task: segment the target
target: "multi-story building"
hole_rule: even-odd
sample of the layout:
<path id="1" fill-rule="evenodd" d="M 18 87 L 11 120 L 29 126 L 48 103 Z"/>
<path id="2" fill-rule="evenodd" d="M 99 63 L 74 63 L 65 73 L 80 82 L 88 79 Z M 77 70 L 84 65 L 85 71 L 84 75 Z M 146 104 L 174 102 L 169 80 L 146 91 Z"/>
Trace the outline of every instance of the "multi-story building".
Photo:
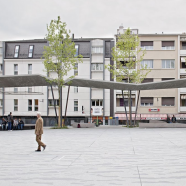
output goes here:
<path id="1" fill-rule="evenodd" d="M 54 100 L 53 99 L 51 91 L 51 87 L 20 87 L 18 88 L 5 88 L 3 96 L 4 96 L 4 100 L 3 115 L 6 116 L 12 111 L 14 117 L 21 117 L 26 119 L 26 122 L 33 122 L 31 117 L 36 116 L 36 112 L 40 111 L 46 120 L 45 125 L 51 125 L 56 123 L 55 116 L 54 101 L 55 102 L 58 107 L 59 103 L 58 90 L 53 86 L 54 94 Z M 69 97 L 67 113 L 67 121 L 69 124 L 73 121 L 94 121 L 98 119 L 102 124 L 107 124 L 109 116 L 113 116 L 114 112 L 113 110 L 114 98 L 114 92 L 109 90 L 105 90 L 76 87 L 71 87 Z M 114 45 L 114 38 L 82 38 L 73 40 L 75 43 L 76 53 L 83 55 L 83 62 L 76 65 L 77 70 L 71 70 L 66 78 L 75 75 L 80 78 L 107 80 L 112 80 L 109 72 L 105 70 L 104 65 L 111 64 L 113 63 L 111 55 L 111 49 Z M 42 56 L 44 50 L 43 47 L 48 44 L 47 40 L 43 39 L 37 40 L 10 41 L 5 42 L 4 57 L 4 75 L 36 74 L 47 75 L 46 71 L 44 70 L 44 66 Z M 62 112 L 64 117 L 67 95 L 67 91 L 68 87 L 64 87 L 62 93 Z M 50 121 L 46 119 L 50 117 Z"/>
<path id="2" fill-rule="evenodd" d="M 0 75 L 3 75 L 3 43 L 4 42 L 0 41 Z M 3 99 L 4 101 L 3 96 L 3 88 L 0 88 L 0 114 L 3 114 Z"/>
<path id="3" fill-rule="evenodd" d="M 186 78 L 186 67 L 185 63 L 186 55 L 186 34 L 163 34 L 165 33 L 157 34 L 139 34 L 137 29 L 131 29 L 131 33 L 138 34 L 141 48 L 146 50 L 146 53 L 142 62 L 141 61 L 141 65 L 147 65 L 151 70 L 145 79 L 143 83 L 151 82 L 155 82 L 175 79 Z M 167 114 L 171 115 L 176 114 L 178 119 L 186 118 L 183 113 L 186 113 L 186 91 L 185 87 L 180 89 L 173 89 L 151 90 L 141 91 L 140 96 L 138 111 L 138 118 L 145 120 L 155 119 L 160 120 L 167 118 Z M 115 93 L 116 104 L 115 109 L 115 116 L 119 118 L 121 124 L 122 120 L 126 120 L 124 112 L 123 104 L 123 100 L 121 96 L 121 91 L 116 90 Z M 134 91 L 132 93 L 132 112 L 134 113 L 136 109 L 137 96 L 138 92 Z M 117 31 L 116 40 L 118 35 L 126 30 L 121 25 Z"/>

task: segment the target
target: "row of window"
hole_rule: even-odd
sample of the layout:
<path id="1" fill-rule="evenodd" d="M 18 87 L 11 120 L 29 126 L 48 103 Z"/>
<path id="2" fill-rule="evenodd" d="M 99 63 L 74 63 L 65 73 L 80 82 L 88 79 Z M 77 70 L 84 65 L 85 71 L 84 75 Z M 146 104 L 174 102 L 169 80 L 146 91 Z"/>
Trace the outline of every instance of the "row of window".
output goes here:
<path id="1" fill-rule="evenodd" d="M 175 67 L 175 60 L 171 59 L 165 59 L 167 60 L 162 60 L 162 68 L 165 69 L 174 69 Z M 146 68 L 144 67 L 151 69 L 153 69 L 153 60 L 145 60 L 141 61 L 141 68 Z"/>
<path id="2" fill-rule="evenodd" d="M 28 51 L 28 58 L 32 58 L 33 57 L 34 45 L 30 45 Z M 20 47 L 19 45 L 16 45 L 14 51 L 14 58 L 18 58 L 19 57 L 19 53 Z M 79 45 L 75 45 L 76 52 L 75 56 L 78 56 L 79 54 Z"/>
<path id="3" fill-rule="evenodd" d="M 163 100 L 161 102 L 162 106 L 175 106 L 175 98 L 173 97 L 164 97 L 160 98 Z M 154 98 L 152 97 L 141 97 L 141 106 L 153 106 L 154 100 Z M 124 103 L 122 98 L 120 98 L 120 106 L 124 106 Z M 129 100 L 125 99 L 125 105 L 128 106 L 128 101 Z M 132 99 L 131 101 L 131 106 L 132 104 Z"/>
<path id="4" fill-rule="evenodd" d="M 14 64 L 14 75 L 18 75 L 18 64 Z M 32 74 L 32 64 L 28 64 L 28 74 Z"/>
<path id="5" fill-rule="evenodd" d="M 173 41 L 162 41 L 162 48 L 160 49 L 165 50 L 174 50 L 175 48 L 175 42 Z M 153 50 L 153 41 L 141 41 L 141 48 L 144 49 L 149 50 Z"/>
<path id="6" fill-rule="evenodd" d="M 34 99 L 34 110 L 33 109 L 33 100 L 29 99 L 28 102 L 28 111 L 34 111 L 38 111 L 39 108 L 38 107 L 39 103 L 38 105 L 38 99 Z M 14 99 L 14 111 L 18 111 L 18 99 Z"/>

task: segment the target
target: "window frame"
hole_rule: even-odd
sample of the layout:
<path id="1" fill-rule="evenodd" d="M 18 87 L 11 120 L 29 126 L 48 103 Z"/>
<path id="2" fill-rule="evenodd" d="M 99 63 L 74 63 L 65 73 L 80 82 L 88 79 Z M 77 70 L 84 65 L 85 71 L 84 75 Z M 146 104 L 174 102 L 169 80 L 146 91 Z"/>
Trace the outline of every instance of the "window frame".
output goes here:
<path id="1" fill-rule="evenodd" d="M 145 65 L 147 65 L 147 69 L 153 69 L 154 67 L 153 62 L 155 62 L 151 59 L 145 59 L 141 61 L 140 64 L 140 69 L 142 69 L 142 66 L 143 66 L 143 68 L 145 68 L 145 66 L 143 65 Z M 147 63 L 147 62 L 151 62 L 152 64 L 152 68 L 148 68 L 148 65 L 149 64 L 145 64 L 145 61 Z M 142 63 L 144 63 L 144 64 L 142 65 Z"/>
<path id="2" fill-rule="evenodd" d="M 28 64 L 28 74 L 32 74 L 32 68 L 32 64 Z M 29 70 L 29 66 L 31 66 L 31 70 Z M 31 73 L 29 73 L 30 71 Z"/>
<path id="3" fill-rule="evenodd" d="M 78 112 L 78 99 L 74 99 L 74 112 Z M 77 102 L 75 103 L 75 102 Z M 77 104 L 76 103 L 77 103 Z M 76 109 L 75 109 L 76 108 Z"/>
<path id="4" fill-rule="evenodd" d="M 74 86 L 74 93 L 78 93 L 78 86 Z"/>
<path id="5" fill-rule="evenodd" d="M 166 40 L 168 41 L 164 40 L 166 41 L 161 41 L 161 49 L 164 50 L 175 50 L 175 39 L 174 41 L 170 41 Z M 174 46 L 167 46 L 163 47 L 162 44 L 163 46 L 163 42 L 174 42 Z"/>
<path id="6" fill-rule="evenodd" d="M 75 46 L 76 52 L 75 57 L 79 56 L 79 44 L 75 44 Z M 77 48 L 76 49 L 76 47 L 77 47 Z"/>
<path id="7" fill-rule="evenodd" d="M 14 111 L 18 111 L 18 99 L 14 99 Z M 17 104 L 15 104 L 15 101 L 17 101 Z M 17 108 L 17 109 L 16 110 L 16 108 Z"/>
<path id="8" fill-rule="evenodd" d="M 162 69 L 176 69 L 175 68 L 175 59 L 166 59 L 162 59 Z M 172 60 L 174 63 L 174 67 L 172 68 L 171 68 L 171 64 Z M 169 62 L 170 68 L 167 68 L 167 64 L 168 60 L 169 60 Z M 165 62 L 164 66 L 166 67 L 164 68 L 163 66 L 163 62 Z"/>
<path id="9" fill-rule="evenodd" d="M 14 51 L 14 58 L 18 58 L 19 56 L 20 45 L 15 45 Z M 16 51 L 16 47 L 18 47 L 18 51 Z M 15 55 L 16 53 L 17 55 L 16 57 Z"/>
<path id="10" fill-rule="evenodd" d="M 149 107 L 154 105 L 154 98 L 152 97 L 141 97 L 140 102 L 140 106 L 143 107 Z M 142 103 L 142 98 L 147 99 L 148 98 L 152 98 L 152 103 Z"/>
<path id="11" fill-rule="evenodd" d="M 39 100 L 38 99 L 34 99 L 34 111 L 39 111 Z M 36 103 L 37 100 L 37 105 Z"/>
<path id="12" fill-rule="evenodd" d="M 92 63 L 91 66 L 91 71 L 103 71 L 103 63 Z M 98 70 L 97 68 L 98 66 Z M 96 68 L 93 68 L 94 67 Z M 102 68 L 102 69 L 101 70 L 101 68 Z"/>
<path id="13" fill-rule="evenodd" d="M 32 99 L 28 99 L 28 108 L 28 112 L 32 112 L 33 110 L 32 106 L 33 104 Z M 31 101 L 31 104 L 29 104 L 29 101 Z M 30 111 L 29 109 L 30 107 L 31 109 Z"/>
<path id="14" fill-rule="evenodd" d="M 140 41 L 140 48 L 142 49 L 149 50 L 153 50 L 154 42 L 155 41 Z M 152 46 L 148 45 L 146 46 L 142 46 L 142 42 L 152 42 Z"/>
<path id="15" fill-rule="evenodd" d="M 18 64 L 14 64 L 14 75 L 18 75 Z M 15 70 L 15 68 L 17 65 L 17 70 Z M 17 72 L 17 73 L 16 74 L 16 72 Z"/>
<path id="16" fill-rule="evenodd" d="M 29 58 L 33 58 L 34 46 L 35 45 L 29 45 L 28 54 L 28 58 Z M 30 47 L 33 46 L 32 52 L 30 52 Z M 30 57 L 29 54 L 32 54 L 32 56 Z"/>
<path id="17" fill-rule="evenodd" d="M 162 97 L 161 100 L 161 106 L 164 107 L 175 107 L 175 97 Z M 169 98 L 174 98 L 174 105 L 163 105 L 163 98 L 167 99 L 167 98 L 171 99 Z"/>
<path id="18" fill-rule="evenodd" d="M 103 106 L 103 99 L 91 99 L 91 106 L 94 107 L 99 107 Z M 97 102 L 98 100 L 99 104 L 97 106 Z M 95 104 L 93 106 L 93 101 Z"/>

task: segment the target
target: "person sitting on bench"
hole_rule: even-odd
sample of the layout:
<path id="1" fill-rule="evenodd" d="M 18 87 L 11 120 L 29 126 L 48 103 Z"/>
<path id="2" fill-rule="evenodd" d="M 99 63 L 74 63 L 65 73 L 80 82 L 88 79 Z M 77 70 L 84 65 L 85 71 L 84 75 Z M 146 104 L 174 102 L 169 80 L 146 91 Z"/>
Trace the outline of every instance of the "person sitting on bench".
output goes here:
<path id="1" fill-rule="evenodd" d="M 2 130 L 6 130 L 7 128 L 6 123 L 7 125 L 7 122 L 4 117 L 2 120 Z"/>
<path id="2" fill-rule="evenodd" d="M 18 126 L 18 130 L 23 130 L 24 126 L 24 124 L 23 119 L 22 121 L 20 117 L 19 119 Z"/>
<path id="3" fill-rule="evenodd" d="M 13 124 L 13 129 L 16 130 L 17 130 L 18 125 L 18 121 L 17 118 L 15 118 Z"/>

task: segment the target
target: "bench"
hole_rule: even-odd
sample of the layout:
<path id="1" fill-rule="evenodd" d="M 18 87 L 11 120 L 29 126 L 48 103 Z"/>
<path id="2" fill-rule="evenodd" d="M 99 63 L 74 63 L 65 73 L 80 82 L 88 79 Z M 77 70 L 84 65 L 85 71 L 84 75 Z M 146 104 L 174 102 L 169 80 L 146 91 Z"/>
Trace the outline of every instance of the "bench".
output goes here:
<path id="1" fill-rule="evenodd" d="M 95 124 L 93 123 L 72 123 L 73 128 L 94 128 L 95 126 Z"/>
<path id="2" fill-rule="evenodd" d="M 24 129 L 35 129 L 35 124 L 24 124 Z M 2 124 L 0 124 L 1 129 L 2 131 Z M 8 127 L 8 124 L 6 124 L 6 127 Z"/>

